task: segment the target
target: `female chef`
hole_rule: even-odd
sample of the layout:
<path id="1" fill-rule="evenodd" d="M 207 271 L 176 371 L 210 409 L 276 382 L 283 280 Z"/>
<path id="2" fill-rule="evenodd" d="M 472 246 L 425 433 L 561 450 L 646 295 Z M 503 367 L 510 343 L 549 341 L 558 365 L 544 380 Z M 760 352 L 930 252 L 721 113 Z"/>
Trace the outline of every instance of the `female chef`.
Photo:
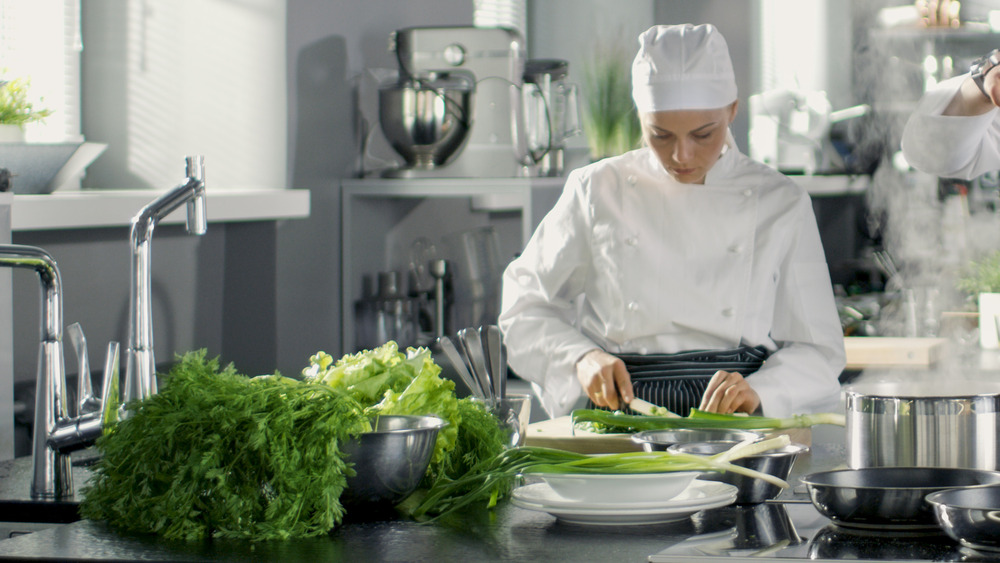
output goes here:
<path id="1" fill-rule="evenodd" d="M 713 25 L 654 26 L 639 37 L 640 48 L 632 66 L 633 96 L 642 126 L 644 147 L 619 156 L 605 159 L 572 172 L 557 203 L 540 224 L 521 255 L 504 270 L 501 320 L 512 370 L 532 383 L 550 417 L 569 413 L 584 393 L 597 406 L 619 409 L 637 396 L 685 415 L 692 406 L 719 412 L 759 412 L 771 416 L 833 409 L 839 401 L 838 377 L 845 364 L 842 334 L 818 230 L 808 195 L 784 176 L 740 153 L 728 130 L 738 108 L 735 80 L 726 42 Z"/>
<path id="2" fill-rule="evenodd" d="M 905 126 L 901 144 L 904 155 L 909 164 L 921 171 L 942 177 L 972 179 L 986 172 L 1000 170 L 1000 113 L 996 110 L 1000 102 L 1000 72 L 993 70 L 1000 62 L 1000 50 L 993 50 L 971 64 L 970 72 L 944 81 L 926 92 Z"/>

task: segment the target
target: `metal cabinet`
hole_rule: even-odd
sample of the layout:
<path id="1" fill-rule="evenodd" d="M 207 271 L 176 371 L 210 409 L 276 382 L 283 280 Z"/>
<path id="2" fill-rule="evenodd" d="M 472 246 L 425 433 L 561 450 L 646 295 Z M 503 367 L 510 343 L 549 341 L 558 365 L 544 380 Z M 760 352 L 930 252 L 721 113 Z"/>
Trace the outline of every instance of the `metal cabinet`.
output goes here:
<path id="1" fill-rule="evenodd" d="M 552 207 L 564 184 L 564 178 L 539 178 L 441 179 L 420 178 L 416 179 L 363 179 L 342 181 L 341 241 L 342 348 L 345 354 L 358 350 L 356 304 L 371 293 L 379 272 L 396 272 L 404 284 L 412 283 L 417 265 L 432 257 L 448 258 L 451 253 L 448 240 L 461 233 L 484 228 L 496 233 L 500 259 L 505 263 L 521 251 L 544 214 Z M 455 287 L 456 294 L 469 288 Z"/>

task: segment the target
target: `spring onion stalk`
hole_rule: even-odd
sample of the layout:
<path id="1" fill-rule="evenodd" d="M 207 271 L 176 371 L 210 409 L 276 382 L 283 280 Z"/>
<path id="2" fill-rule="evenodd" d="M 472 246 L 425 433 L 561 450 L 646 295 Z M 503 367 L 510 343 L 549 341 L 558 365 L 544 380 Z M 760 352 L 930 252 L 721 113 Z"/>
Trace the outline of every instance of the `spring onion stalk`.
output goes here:
<path id="1" fill-rule="evenodd" d="M 800 414 L 785 418 L 713 413 L 696 409 L 692 409 L 688 417 L 667 417 L 643 415 L 633 415 L 597 409 L 579 409 L 572 412 L 573 425 L 584 424 L 599 429 L 624 429 L 635 431 L 686 428 L 703 429 L 708 428 L 719 429 L 770 430 L 794 428 L 804 428 L 822 424 L 844 426 L 846 422 L 845 414 L 836 413 Z"/>
<path id="2" fill-rule="evenodd" d="M 555 473 L 564 474 L 623 474 L 656 473 L 679 471 L 728 471 L 764 480 L 782 488 L 788 488 L 788 483 L 777 477 L 731 463 L 731 460 L 788 445 L 789 438 L 783 435 L 756 443 L 743 445 L 734 452 L 724 452 L 711 456 L 666 451 L 630 452 L 594 456 L 550 448 L 528 446 L 510 449 L 493 459 L 483 461 L 458 479 L 437 481 L 413 507 L 402 507 L 416 520 L 435 520 L 472 503 L 486 501 L 486 508 L 494 507 L 498 498 L 509 493 L 518 475 Z"/>

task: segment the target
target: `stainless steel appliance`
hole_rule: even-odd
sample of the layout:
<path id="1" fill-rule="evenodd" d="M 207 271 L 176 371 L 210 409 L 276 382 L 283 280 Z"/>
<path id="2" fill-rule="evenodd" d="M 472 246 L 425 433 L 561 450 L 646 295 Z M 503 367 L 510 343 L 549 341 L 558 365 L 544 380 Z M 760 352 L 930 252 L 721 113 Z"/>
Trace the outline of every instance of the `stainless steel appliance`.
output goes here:
<path id="1" fill-rule="evenodd" d="M 512 177 L 524 175 L 522 162 L 527 154 L 523 130 L 518 124 L 523 120 L 521 94 L 525 62 L 525 42 L 517 30 L 500 28 L 460 27 L 411 27 L 395 31 L 391 36 L 390 49 L 395 53 L 399 67 L 399 79 L 379 87 L 381 128 L 393 145 L 408 161 L 406 167 L 388 172 L 387 176 L 408 177 Z M 420 137 L 413 133 L 418 126 L 432 132 L 424 145 L 433 156 L 417 160 L 409 156 Z M 475 85 L 471 92 L 457 86 L 465 80 Z M 425 107 L 416 107 L 418 97 Z"/>
<path id="2" fill-rule="evenodd" d="M 526 62 L 523 91 L 524 125 L 528 151 L 527 164 L 535 166 L 535 174 L 541 176 L 560 176 L 564 170 L 564 153 L 566 140 L 581 133 L 577 87 L 568 81 L 568 61 L 553 59 L 533 59 Z"/>

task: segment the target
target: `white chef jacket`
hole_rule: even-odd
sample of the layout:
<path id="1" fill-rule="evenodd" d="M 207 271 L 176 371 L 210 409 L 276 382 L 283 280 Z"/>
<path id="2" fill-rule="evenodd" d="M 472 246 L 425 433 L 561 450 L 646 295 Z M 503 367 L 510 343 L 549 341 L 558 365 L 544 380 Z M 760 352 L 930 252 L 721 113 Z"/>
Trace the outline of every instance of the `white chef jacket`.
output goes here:
<path id="1" fill-rule="evenodd" d="M 762 345 L 772 353 L 762 368 L 747 380 L 760 397 L 764 414 L 771 416 L 830 411 L 839 405 L 839 375 L 845 364 L 843 338 L 821 242 L 808 193 L 780 174 L 733 149 L 726 151 L 701 184 L 679 184 L 668 175 L 651 149 L 643 148 L 572 171 L 558 201 L 541 222 L 521 255 L 504 270 L 500 326 L 505 336 L 510 367 L 532 383 L 550 417 L 568 413 L 583 393 L 574 371 L 577 359 L 596 346 L 610 353 L 665 353 Z"/>
<path id="2" fill-rule="evenodd" d="M 964 74 L 944 81 L 925 92 L 904 128 L 901 143 L 904 156 L 910 165 L 921 171 L 941 177 L 971 179 L 979 176 L 986 172 L 1000 170 L 1000 112 L 997 107 L 979 116 L 943 116 L 942 112 L 957 93 L 968 74 Z"/>

